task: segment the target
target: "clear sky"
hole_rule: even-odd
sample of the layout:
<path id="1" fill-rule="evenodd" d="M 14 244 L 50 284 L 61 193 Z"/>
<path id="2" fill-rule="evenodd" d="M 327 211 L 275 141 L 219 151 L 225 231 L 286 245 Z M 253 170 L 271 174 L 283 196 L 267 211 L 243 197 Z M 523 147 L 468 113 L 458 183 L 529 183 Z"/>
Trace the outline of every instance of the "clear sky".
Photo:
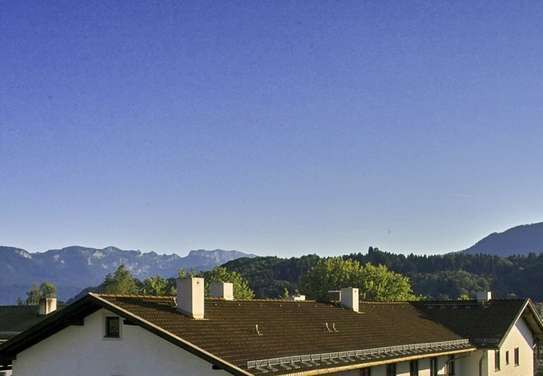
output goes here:
<path id="1" fill-rule="evenodd" d="M 284 256 L 313 252 L 325 255 L 364 250 L 371 245 L 395 252 L 444 252 L 466 248 L 485 235 L 517 224 L 543 221 L 543 1 L 183 1 L 4 1 L 0 6 L 0 243 L 35 251 L 75 244 L 185 253 L 194 248 L 228 248 Z"/>

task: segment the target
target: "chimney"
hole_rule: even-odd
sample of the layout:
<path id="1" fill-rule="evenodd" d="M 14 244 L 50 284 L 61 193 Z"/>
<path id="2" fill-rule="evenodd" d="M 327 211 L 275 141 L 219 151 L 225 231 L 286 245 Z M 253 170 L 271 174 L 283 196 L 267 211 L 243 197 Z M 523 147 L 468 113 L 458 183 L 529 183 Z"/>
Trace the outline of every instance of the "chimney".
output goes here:
<path id="1" fill-rule="evenodd" d="M 190 277 L 182 279 L 177 279 L 176 283 L 177 287 L 177 310 L 182 313 L 194 319 L 204 319 L 204 278 Z"/>
<path id="2" fill-rule="evenodd" d="M 356 312 L 359 312 L 359 290 L 360 289 L 356 288 L 349 287 L 341 289 L 340 301 L 342 306 L 346 308 L 350 309 Z"/>
<path id="3" fill-rule="evenodd" d="M 492 295 L 491 291 L 485 291 L 481 292 L 477 292 L 476 296 L 476 300 L 479 302 L 484 303 L 489 301 L 492 299 Z"/>
<path id="4" fill-rule="evenodd" d="M 39 303 L 39 309 L 38 314 L 41 316 L 46 316 L 56 311 L 57 307 L 57 301 L 56 297 L 41 297 Z"/>
<path id="5" fill-rule="evenodd" d="M 233 284 L 232 283 L 224 282 L 212 282 L 210 285 L 210 296 L 214 298 L 218 298 L 226 300 L 234 300 L 233 288 Z"/>
<path id="6" fill-rule="evenodd" d="M 296 301 L 304 301 L 306 300 L 306 296 L 304 295 L 297 294 L 289 296 L 289 300 Z"/>

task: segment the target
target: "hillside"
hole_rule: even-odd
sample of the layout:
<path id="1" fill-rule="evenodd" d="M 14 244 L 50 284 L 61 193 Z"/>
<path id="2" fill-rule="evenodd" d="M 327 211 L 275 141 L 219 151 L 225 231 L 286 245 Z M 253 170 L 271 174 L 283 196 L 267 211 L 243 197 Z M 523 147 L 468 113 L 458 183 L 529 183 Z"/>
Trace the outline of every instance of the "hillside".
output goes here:
<path id="1" fill-rule="evenodd" d="M 493 233 L 484 238 L 463 252 L 470 254 L 476 254 L 480 253 L 485 254 L 501 256 L 524 255 L 531 253 L 539 253 L 543 252 L 543 222 L 539 223 L 517 226 L 500 233 Z"/>
<path id="2" fill-rule="evenodd" d="M 530 297 L 538 301 L 543 300 L 543 290 L 539 282 L 543 279 L 543 254 L 537 255 L 503 257 L 479 254 L 473 255 L 459 252 L 442 255 L 407 255 L 384 252 L 371 247 L 367 253 L 359 253 L 342 256 L 363 263 L 382 264 L 394 271 L 410 277 L 415 294 L 434 299 L 456 299 L 465 295 L 473 296 L 477 291 L 492 290 L 496 297 Z M 233 260 L 223 265 L 228 269 L 238 272 L 248 280 L 249 284 L 258 298 L 270 298 L 282 296 L 285 288 L 292 292 L 299 288 L 299 283 L 303 274 L 319 261 L 320 257 L 315 254 L 298 258 L 256 257 L 258 258 Z"/>
<path id="3" fill-rule="evenodd" d="M 107 274 L 115 270 L 119 264 L 123 264 L 130 270 L 135 277 L 142 279 L 154 275 L 169 277 L 174 276 L 180 268 L 191 270 L 207 270 L 232 260 L 242 257 L 254 257 L 254 255 L 237 251 L 215 250 L 194 250 L 184 257 L 174 254 L 159 254 L 155 252 L 144 252 L 133 250 L 124 250 L 114 247 L 108 247 L 100 249 L 77 246 L 67 247 L 43 252 L 31 253 L 23 249 L 8 247 L 0 247 L 0 304 L 14 303 L 17 297 L 24 297 L 25 293 L 32 284 L 47 281 L 54 283 L 57 287 L 60 299 L 67 299 L 78 293 L 84 288 L 99 284 Z"/>

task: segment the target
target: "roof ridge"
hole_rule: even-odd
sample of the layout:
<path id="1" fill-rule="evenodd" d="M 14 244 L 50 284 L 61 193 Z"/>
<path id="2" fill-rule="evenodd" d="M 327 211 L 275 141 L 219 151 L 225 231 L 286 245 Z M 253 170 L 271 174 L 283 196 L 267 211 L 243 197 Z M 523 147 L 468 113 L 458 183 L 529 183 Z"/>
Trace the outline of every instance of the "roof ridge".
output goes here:
<path id="1" fill-rule="evenodd" d="M 475 303 L 479 304 L 482 302 L 475 299 L 470 299 L 466 300 L 427 300 L 411 301 L 411 303 L 420 303 L 447 304 L 456 304 L 471 303 Z M 494 301 L 503 302 L 525 302 L 528 298 L 492 298 L 484 303 L 490 303 Z"/>
<path id="2" fill-rule="evenodd" d="M 128 294 L 114 294 L 92 293 L 88 294 L 105 298 L 130 298 L 153 299 L 175 299 L 177 296 L 165 295 L 158 296 L 152 295 Z M 316 303 L 316 300 L 301 300 L 299 301 L 283 299 L 275 299 L 270 298 L 266 299 L 235 299 L 231 301 L 238 302 L 270 302 L 293 303 Z M 205 300 L 216 301 L 229 301 L 221 298 L 212 297 L 205 297 Z"/>
<path id="3" fill-rule="evenodd" d="M 277 298 L 279 299 L 267 298 L 261 298 L 257 299 L 235 299 L 230 301 L 239 302 L 270 302 L 291 303 L 316 303 L 318 302 L 315 300 L 302 300 L 298 301 L 294 300 L 283 299 Z M 219 301 L 224 301 L 224 299 L 220 298 L 209 297 L 205 297 L 206 300 Z M 322 303 L 323 302 L 319 302 L 317 303 Z"/>
<path id="4" fill-rule="evenodd" d="M 165 295 L 159 296 L 150 295 L 128 294 L 113 294 L 93 293 L 89 293 L 89 296 L 90 295 L 107 298 L 109 297 L 112 298 L 116 297 L 129 298 L 136 298 L 155 299 L 173 299 L 176 297 L 174 296 Z"/>

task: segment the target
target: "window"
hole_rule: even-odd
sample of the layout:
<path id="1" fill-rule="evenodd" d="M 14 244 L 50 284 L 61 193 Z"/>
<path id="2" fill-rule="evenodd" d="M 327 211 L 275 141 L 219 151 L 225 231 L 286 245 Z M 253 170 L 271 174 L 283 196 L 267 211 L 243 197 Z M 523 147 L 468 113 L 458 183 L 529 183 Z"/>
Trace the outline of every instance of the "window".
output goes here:
<path id="1" fill-rule="evenodd" d="M 514 358 L 515 366 L 519 366 L 520 362 L 519 348 L 518 347 L 514 349 Z"/>
<path id="2" fill-rule="evenodd" d="M 371 368 L 365 368 L 360 370 L 360 376 L 371 376 Z"/>
<path id="3" fill-rule="evenodd" d="M 455 359 L 454 355 L 450 355 L 447 364 L 447 375 L 452 376 L 456 375 L 455 374 Z"/>
<path id="4" fill-rule="evenodd" d="M 388 364 L 386 370 L 386 376 L 396 376 L 396 364 Z"/>
<path id="5" fill-rule="evenodd" d="M 419 374 L 419 369 L 418 360 L 413 360 L 411 361 L 410 362 L 410 376 L 418 376 Z"/>
<path id="6" fill-rule="evenodd" d="M 500 350 L 495 350 L 494 362 L 495 364 L 495 371 L 499 371 L 500 369 Z"/>
<path id="7" fill-rule="evenodd" d="M 437 358 L 431 358 L 430 361 L 430 372 L 431 376 L 438 376 L 438 371 Z"/>
<path id="8" fill-rule="evenodd" d="M 509 351 L 506 351 L 505 356 L 505 361 L 506 365 L 509 365 L 510 362 L 509 357 Z"/>
<path id="9" fill-rule="evenodd" d="M 120 338 L 120 318 L 118 317 L 106 317 L 105 320 L 105 338 Z"/>

